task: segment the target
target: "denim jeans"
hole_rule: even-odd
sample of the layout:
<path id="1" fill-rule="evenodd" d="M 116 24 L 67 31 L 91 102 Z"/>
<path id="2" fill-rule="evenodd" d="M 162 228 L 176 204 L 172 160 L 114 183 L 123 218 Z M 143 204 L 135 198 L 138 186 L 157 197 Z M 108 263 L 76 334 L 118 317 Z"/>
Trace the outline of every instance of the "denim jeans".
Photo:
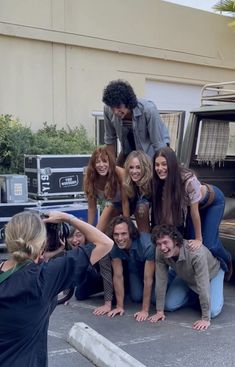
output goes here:
<path id="1" fill-rule="evenodd" d="M 219 238 L 219 226 L 223 216 L 225 204 L 225 199 L 223 194 L 220 189 L 213 185 L 213 187 L 215 194 L 214 200 L 211 205 L 205 208 L 200 210 L 200 205 L 199 208 L 201 223 L 203 243 L 220 262 L 223 270 L 226 271 L 229 269 L 227 264 L 231 261 L 231 256 L 229 252 L 224 248 Z M 187 219 L 186 232 L 186 239 L 195 239 L 194 229 L 190 215 L 189 215 Z"/>
<path id="2" fill-rule="evenodd" d="M 77 300 L 84 300 L 88 298 L 92 295 L 103 291 L 103 280 L 101 274 L 92 266 L 90 266 L 87 271 L 85 279 L 77 284 L 74 285 L 76 285 L 75 296 Z"/>
<path id="3" fill-rule="evenodd" d="M 177 276 L 175 278 L 171 277 L 166 296 L 165 301 L 165 311 L 174 311 L 182 307 L 195 305 L 195 301 L 199 306 L 199 299 L 198 295 L 189 288 L 186 282 Z M 211 318 L 213 318 L 220 314 L 224 303 L 223 290 L 224 272 L 221 268 L 216 276 L 210 280 L 210 291 L 211 313 Z"/>
<path id="4" fill-rule="evenodd" d="M 132 264 L 129 268 L 129 287 L 131 300 L 134 302 L 142 302 L 143 298 L 144 282 L 144 270 L 145 262 L 135 262 L 135 268 Z M 155 285 L 153 280 L 153 283 L 151 295 L 151 303 L 155 304 Z"/>

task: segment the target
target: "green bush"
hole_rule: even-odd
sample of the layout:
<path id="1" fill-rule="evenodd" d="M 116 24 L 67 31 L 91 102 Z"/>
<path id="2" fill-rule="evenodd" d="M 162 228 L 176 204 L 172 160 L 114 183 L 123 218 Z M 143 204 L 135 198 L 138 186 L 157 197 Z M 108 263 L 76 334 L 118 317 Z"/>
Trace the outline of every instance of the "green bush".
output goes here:
<path id="1" fill-rule="evenodd" d="M 30 149 L 33 143 L 33 133 L 29 128 L 22 126 L 18 120 L 12 119 L 10 115 L 0 115 L 0 173 L 23 173 L 23 156 L 30 153 Z"/>
<path id="2" fill-rule="evenodd" d="M 92 152 L 94 148 L 94 144 L 92 142 L 87 136 L 87 131 L 82 125 L 78 128 L 71 129 L 69 126 L 67 130 L 63 128 L 58 130 L 57 129 L 55 124 L 48 125 L 47 123 L 43 123 L 43 128 L 37 131 L 34 135 L 34 145 L 31 151 L 32 154 L 86 154 Z"/>
<path id="3" fill-rule="evenodd" d="M 0 115 L 0 173 L 16 173 L 20 174 L 24 172 L 24 154 L 86 154 L 91 153 L 94 149 L 94 143 L 88 138 L 86 129 L 82 126 L 73 129 L 68 126 L 67 128 L 57 129 L 56 124 L 49 124 L 45 122 L 42 129 L 34 132 L 29 128 L 22 125 L 19 121 L 14 119 L 9 115 Z"/>

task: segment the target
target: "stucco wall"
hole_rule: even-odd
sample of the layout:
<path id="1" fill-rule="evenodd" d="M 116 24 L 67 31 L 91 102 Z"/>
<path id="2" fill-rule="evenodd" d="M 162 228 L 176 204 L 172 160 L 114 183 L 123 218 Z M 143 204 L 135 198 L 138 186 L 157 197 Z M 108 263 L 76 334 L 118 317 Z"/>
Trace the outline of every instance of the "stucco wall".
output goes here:
<path id="1" fill-rule="evenodd" d="M 91 115 L 92 110 L 102 110 L 101 96 L 104 86 L 112 79 L 121 78 L 129 80 L 139 96 L 144 96 L 146 79 L 174 81 L 201 85 L 207 83 L 235 79 L 235 33 L 227 26 L 228 18 L 156 0 L 39 0 L 0 0 L 0 7 L 0 113 L 10 113 L 36 128 L 44 121 L 55 122 L 61 127 L 67 123 L 73 126 L 82 122 L 92 133 L 94 121 Z"/>

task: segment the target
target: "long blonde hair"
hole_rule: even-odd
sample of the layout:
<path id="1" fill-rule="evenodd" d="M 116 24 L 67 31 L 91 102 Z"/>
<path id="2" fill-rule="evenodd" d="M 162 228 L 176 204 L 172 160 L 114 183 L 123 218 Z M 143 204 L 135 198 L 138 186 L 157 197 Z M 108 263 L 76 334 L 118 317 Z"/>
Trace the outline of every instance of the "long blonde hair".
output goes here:
<path id="1" fill-rule="evenodd" d="M 147 197 L 151 196 L 152 174 L 152 164 L 150 158 L 142 151 L 137 150 L 139 151 L 132 151 L 128 156 L 124 165 L 125 171 L 124 188 L 128 197 L 133 198 L 136 194 L 137 187 L 141 196 L 147 196 Z M 129 171 L 131 163 L 131 161 L 136 157 L 139 161 L 142 174 L 143 174 L 141 178 L 137 183 L 133 182 L 130 176 Z"/>
<path id="2" fill-rule="evenodd" d="M 37 258 L 45 247 L 46 239 L 46 227 L 41 219 L 38 214 L 31 212 L 25 212 L 15 214 L 6 226 L 5 233 L 5 240 L 8 250 L 11 254 L 13 259 L 16 263 L 22 263 L 28 259 L 32 259 L 33 260 Z"/>

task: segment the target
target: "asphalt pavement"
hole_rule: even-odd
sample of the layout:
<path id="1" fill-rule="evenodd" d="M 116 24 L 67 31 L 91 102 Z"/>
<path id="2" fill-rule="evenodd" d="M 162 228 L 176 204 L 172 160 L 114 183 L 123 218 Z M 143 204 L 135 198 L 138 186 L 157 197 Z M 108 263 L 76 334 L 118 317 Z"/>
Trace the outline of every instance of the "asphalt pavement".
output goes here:
<path id="1" fill-rule="evenodd" d="M 211 326 L 207 331 L 199 332 L 192 329 L 192 323 L 201 317 L 197 310 L 186 308 L 170 313 L 166 313 L 166 320 L 157 324 L 152 324 L 148 321 L 140 323 L 136 322 L 133 317 L 134 312 L 140 309 L 140 305 L 127 302 L 124 316 L 111 319 L 106 316 L 97 317 L 92 314 L 93 309 L 102 304 L 103 299 L 101 295 L 94 296 L 85 301 L 76 301 L 73 297 L 67 306 L 63 305 L 57 307 L 52 316 L 49 327 L 49 367 L 79 367 L 89 367 L 94 365 L 67 343 L 68 332 L 76 322 L 83 322 L 118 346 L 147 367 L 170 367 L 174 366 L 187 367 L 235 367 L 235 335 L 234 331 L 235 325 L 235 285 L 234 281 L 225 284 L 225 304 L 222 312 L 216 319 L 212 320 Z M 150 313 L 154 313 L 154 307 Z"/>

